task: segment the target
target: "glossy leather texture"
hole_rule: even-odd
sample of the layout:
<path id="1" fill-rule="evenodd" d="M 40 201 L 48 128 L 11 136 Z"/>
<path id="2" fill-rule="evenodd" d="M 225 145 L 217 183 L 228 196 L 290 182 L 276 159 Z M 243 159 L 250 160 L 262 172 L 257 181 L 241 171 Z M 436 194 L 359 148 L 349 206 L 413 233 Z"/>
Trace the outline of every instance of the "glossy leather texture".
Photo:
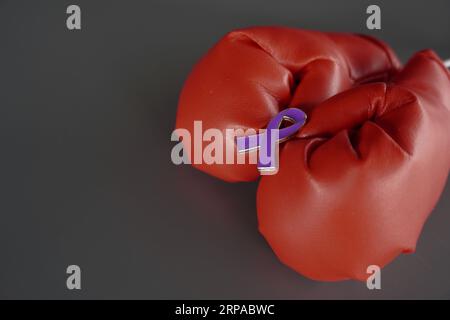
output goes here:
<path id="1" fill-rule="evenodd" d="M 202 129 L 216 128 L 223 131 L 227 129 L 261 129 L 266 127 L 268 123 L 279 111 L 288 107 L 300 107 L 307 113 L 318 103 L 357 84 L 375 79 L 385 79 L 395 72 L 399 65 L 397 58 L 387 46 L 378 40 L 365 36 L 349 34 L 327 33 L 300 30 L 280 27 L 257 27 L 230 32 L 225 36 L 196 64 L 184 85 L 179 101 L 176 128 L 185 128 L 194 134 L 193 126 L 194 120 L 202 120 Z M 259 174 L 254 164 L 204 164 L 192 164 L 199 169 L 221 179 L 232 182 L 256 180 Z M 192 138 L 190 145 L 184 146 L 189 158 L 193 161 L 194 144 Z M 224 150 L 224 153 L 236 154 L 234 140 L 222 144 L 234 150 Z M 203 148 L 209 143 L 205 141 Z"/>
<path id="2" fill-rule="evenodd" d="M 391 49 L 376 39 L 358 35 L 314 32 L 277 27 L 260 27 L 234 31 L 228 34 L 205 55 L 189 75 L 180 96 L 176 127 L 188 129 L 193 135 L 193 120 L 203 121 L 203 129 L 264 128 L 279 111 L 289 107 L 299 107 L 308 114 L 308 121 L 298 134 L 280 146 L 279 170 L 276 175 L 262 176 L 257 193 L 258 228 L 282 262 L 303 275 L 315 280 L 332 281 L 351 279 L 366 280 L 369 265 L 384 266 L 400 254 L 414 251 L 422 228 L 444 188 L 450 167 L 450 74 L 436 54 L 429 50 L 418 53 L 402 68 Z M 194 164 L 198 169 L 221 179 L 233 182 L 255 180 L 259 175 L 255 165 Z M 184 147 L 190 156 L 194 146 L 188 144 Z"/>
<path id="3" fill-rule="evenodd" d="M 450 81 L 449 74 L 438 57 L 431 50 L 417 53 L 401 72 L 387 82 L 364 84 L 334 96 L 315 107 L 310 115 L 310 119 L 297 138 L 286 143 L 280 154 L 280 169 L 277 175 L 262 177 L 258 190 L 257 201 L 259 228 L 281 261 L 300 273 L 312 279 L 329 281 L 342 280 L 352 278 L 362 280 L 367 278 L 366 268 L 371 265 L 384 266 L 401 253 L 414 251 L 423 225 L 436 203 L 445 185 L 450 165 Z"/>

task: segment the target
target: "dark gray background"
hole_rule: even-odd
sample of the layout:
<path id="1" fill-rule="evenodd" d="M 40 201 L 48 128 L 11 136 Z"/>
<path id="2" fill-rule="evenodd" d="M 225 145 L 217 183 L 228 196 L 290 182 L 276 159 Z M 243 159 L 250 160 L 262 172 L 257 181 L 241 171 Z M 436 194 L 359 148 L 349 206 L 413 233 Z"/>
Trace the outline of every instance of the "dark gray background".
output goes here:
<path id="1" fill-rule="evenodd" d="M 179 92 L 192 66 L 206 50 L 223 35 L 232 29 L 255 25 L 280 25 L 321 30 L 359 32 L 372 34 L 388 42 L 404 60 L 418 49 L 433 48 L 444 57 L 450 57 L 450 1 L 256 1 L 233 0 L 125 1 L 38 1 L 0 0 L 0 298 L 289 298 L 450 298 L 450 185 L 446 190 L 424 229 L 415 254 L 400 257 L 382 271 L 382 291 L 370 291 L 360 282 L 321 283 L 306 279 L 281 264 L 257 231 L 255 200 L 257 183 L 227 184 L 199 172 L 188 166 L 174 166 L 170 160 L 170 134 L 173 129 Z M 368 31 L 365 27 L 366 7 L 374 2 L 382 7 L 382 31 Z M 82 291 L 70 291 L 65 288 L 66 268 L 71 263 L 82 267 Z M 66 30 L 66 7 L 74 2 L 82 8 L 82 31 Z"/>

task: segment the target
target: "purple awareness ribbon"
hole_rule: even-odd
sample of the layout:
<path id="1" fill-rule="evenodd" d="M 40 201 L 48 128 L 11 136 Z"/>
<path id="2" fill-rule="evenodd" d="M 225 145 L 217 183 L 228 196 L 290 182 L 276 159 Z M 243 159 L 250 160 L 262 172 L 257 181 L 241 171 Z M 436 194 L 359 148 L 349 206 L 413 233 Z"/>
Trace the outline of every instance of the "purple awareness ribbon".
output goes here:
<path id="1" fill-rule="evenodd" d="M 266 175 L 275 174 L 278 170 L 278 143 L 284 142 L 297 132 L 305 123 L 307 118 L 306 114 L 302 110 L 295 108 L 288 108 L 278 113 L 268 124 L 266 130 L 262 133 L 244 136 L 236 138 L 237 150 L 240 153 L 249 152 L 253 150 L 259 150 L 257 167 L 261 174 Z M 280 129 L 279 128 L 283 121 L 283 119 L 292 123 L 290 126 Z"/>

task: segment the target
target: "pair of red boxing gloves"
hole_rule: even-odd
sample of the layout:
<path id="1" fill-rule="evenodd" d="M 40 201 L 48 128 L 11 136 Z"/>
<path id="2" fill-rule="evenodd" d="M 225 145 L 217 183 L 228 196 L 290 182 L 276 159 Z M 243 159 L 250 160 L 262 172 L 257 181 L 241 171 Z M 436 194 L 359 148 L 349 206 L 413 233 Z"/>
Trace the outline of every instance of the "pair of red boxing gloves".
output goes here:
<path id="1" fill-rule="evenodd" d="M 383 267 L 401 253 L 413 252 L 422 228 L 445 186 L 450 166 L 450 74 L 436 54 L 428 50 L 417 53 L 402 67 L 394 52 L 384 43 L 371 37 L 361 35 L 317 32 L 278 27 L 256 27 L 231 32 L 218 42 L 194 67 L 183 88 L 179 102 L 176 126 L 193 132 L 194 120 L 202 121 L 203 130 L 214 128 L 224 131 L 229 128 L 262 129 L 283 109 L 300 108 L 309 116 L 306 124 L 288 141 L 280 145 L 278 174 L 261 177 L 257 194 L 257 212 L 260 231 L 283 263 L 310 279 L 329 281 L 349 279 L 366 280 L 368 265 Z M 225 181 L 235 182 L 256 180 L 260 176 L 255 164 L 204 164 L 193 164 L 198 169 Z M 193 147 L 189 141 L 183 147 L 189 157 Z"/>

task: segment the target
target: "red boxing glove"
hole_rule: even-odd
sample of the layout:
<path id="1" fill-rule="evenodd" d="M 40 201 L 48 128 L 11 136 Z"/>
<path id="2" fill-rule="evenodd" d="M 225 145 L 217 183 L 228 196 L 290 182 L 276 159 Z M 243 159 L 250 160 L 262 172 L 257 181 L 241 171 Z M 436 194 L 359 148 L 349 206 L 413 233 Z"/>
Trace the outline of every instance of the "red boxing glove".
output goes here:
<path id="1" fill-rule="evenodd" d="M 437 56 L 430 51 L 419 52 L 400 72 L 397 58 L 387 46 L 377 40 L 363 36 L 295 30 L 286 28 L 251 28 L 230 33 L 219 42 L 196 66 L 187 80 L 180 97 L 176 128 L 185 128 L 194 135 L 193 124 L 195 120 L 202 120 L 203 129 L 216 128 L 223 132 L 227 129 L 264 129 L 273 117 L 288 107 L 297 107 L 307 112 L 310 120 L 294 139 L 281 145 L 279 173 L 262 177 L 257 196 L 259 229 L 282 262 L 309 278 L 330 281 L 353 278 L 362 280 L 367 278 L 366 268 L 371 265 L 384 266 L 401 253 L 414 251 L 422 226 L 441 194 L 450 168 L 450 82 L 449 73 Z M 249 181 L 257 178 L 259 174 L 254 164 L 193 164 L 199 169 L 227 181 Z M 186 142 L 185 150 L 192 161 L 193 144 Z M 235 143 L 223 141 L 223 146 L 231 146 L 231 153 L 236 154 Z"/>
<path id="2" fill-rule="evenodd" d="M 353 278 L 362 280 L 367 278 L 366 268 L 370 265 L 384 266 L 401 253 L 414 251 L 422 226 L 436 203 L 444 187 L 450 166 L 450 78 L 449 73 L 437 56 L 431 51 L 424 51 L 415 55 L 401 72 L 389 81 L 361 85 L 333 97 L 314 108 L 306 125 L 298 134 L 299 138 L 285 143 L 280 155 L 280 171 L 275 175 L 262 177 L 257 196 L 259 228 L 281 261 L 300 273 L 312 279 L 332 281 Z"/>
<path id="3" fill-rule="evenodd" d="M 193 124 L 195 120 L 202 120 L 202 129 L 216 128 L 224 132 L 225 129 L 264 129 L 270 120 L 280 111 L 288 107 L 299 107 L 307 113 L 317 104 L 334 95 L 361 83 L 377 79 L 382 80 L 388 78 L 399 66 L 397 58 L 385 44 L 366 36 L 308 31 L 277 27 L 258 27 L 231 32 L 212 48 L 194 68 L 183 88 L 179 102 L 176 128 L 185 128 L 194 136 Z M 194 166 L 201 170 L 226 181 L 248 181 L 256 179 L 259 175 L 255 164 L 240 164 L 195 164 L 192 155 L 194 151 L 194 144 L 192 140 L 183 147 Z M 234 141 L 223 141 L 223 147 L 228 146 L 224 153 L 236 154 Z M 203 148 L 209 143 L 204 142 Z"/>

